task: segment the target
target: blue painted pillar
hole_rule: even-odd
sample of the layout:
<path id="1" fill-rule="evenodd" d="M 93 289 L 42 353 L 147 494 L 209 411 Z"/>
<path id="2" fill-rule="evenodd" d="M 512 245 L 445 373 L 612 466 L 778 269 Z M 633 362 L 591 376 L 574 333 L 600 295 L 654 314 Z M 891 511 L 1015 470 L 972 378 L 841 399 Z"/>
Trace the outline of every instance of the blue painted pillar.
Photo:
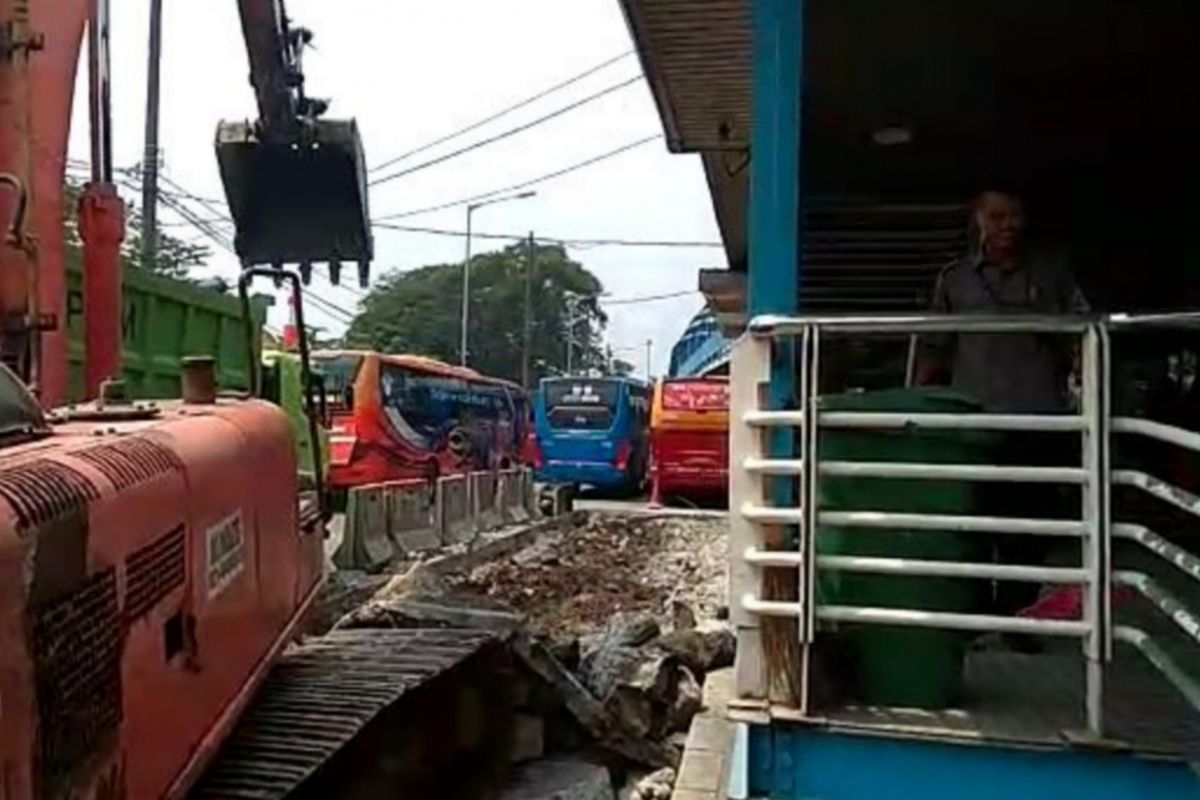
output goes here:
<path id="1" fill-rule="evenodd" d="M 799 260 L 800 244 L 801 100 L 803 44 L 803 0 L 753 0 L 753 111 L 749 216 L 748 310 L 751 316 L 768 313 L 792 313 L 799 309 Z"/>
<path id="2" fill-rule="evenodd" d="M 749 317 L 768 313 L 787 314 L 799 311 L 801 219 L 801 109 L 803 74 L 803 22 L 804 0 L 753 0 L 753 111 L 749 215 L 749 251 L 747 301 Z M 773 349 L 770 402 L 772 408 L 793 408 L 796 382 L 794 347 L 782 341 Z M 795 438 L 790 428 L 776 431 L 769 445 L 774 456 L 789 457 L 795 453 Z M 794 480 L 776 480 L 770 491 L 777 505 L 795 506 L 797 494 Z"/>

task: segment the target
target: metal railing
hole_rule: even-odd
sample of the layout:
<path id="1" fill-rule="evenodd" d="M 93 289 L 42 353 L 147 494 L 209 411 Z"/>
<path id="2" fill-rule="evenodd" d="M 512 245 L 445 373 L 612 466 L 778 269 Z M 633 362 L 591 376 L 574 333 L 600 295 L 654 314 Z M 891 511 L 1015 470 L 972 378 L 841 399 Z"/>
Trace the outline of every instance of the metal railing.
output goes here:
<path id="1" fill-rule="evenodd" d="M 730 506 L 731 510 L 731 614 L 739 636 L 736 678 L 739 697 L 773 701 L 775 686 L 796 685 L 771 673 L 782 667 L 765 656 L 761 617 L 795 618 L 800 646 L 799 696 L 786 699 L 803 714 L 810 714 L 811 652 L 818 624 L 849 623 L 1062 637 L 1079 640 L 1085 662 L 1087 728 L 1096 737 L 1104 734 L 1105 671 L 1113 656 L 1114 640 L 1133 645 L 1200 712 L 1200 687 L 1148 633 L 1114 623 L 1111 591 L 1115 584 L 1141 594 L 1193 640 L 1200 643 L 1200 621 L 1185 605 L 1147 575 L 1112 568 L 1113 537 L 1135 542 L 1200 582 L 1200 560 L 1144 526 L 1111 521 L 1111 486 L 1129 485 L 1200 517 L 1200 497 L 1139 471 L 1111 469 L 1109 449 L 1114 434 L 1143 436 L 1200 453 L 1200 434 L 1146 420 L 1111 416 L 1111 331 L 1149 325 L 1196 325 L 1197 314 L 1143 319 L 1012 316 L 767 317 L 754 319 L 732 353 Z M 1079 343 L 1082 389 L 1077 412 L 1059 415 L 900 413 L 821 410 L 821 350 L 823 338 L 850 334 L 911 336 L 930 333 L 979 334 L 1033 333 L 1075 337 Z M 1049 619 L 904 608 L 837 605 L 819 602 L 815 588 L 819 572 L 849 573 L 1069 585 L 1081 587 L 1082 613 L 1078 619 Z M 821 479 L 826 477 L 990 483 L 1037 483 L 1074 487 L 1083 499 L 1078 516 L 1072 519 L 828 510 L 821 508 Z M 817 453 L 824 430 L 883 430 L 1051 432 L 1078 436 L 1079 466 L 1049 466 L 824 460 Z M 1079 541 L 1079 566 L 1067 567 L 817 554 L 818 531 L 826 526 L 855 530 L 945 531 L 1058 538 Z M 763 578 L 765 569 L 796 569 L 798 589 L 794 597 L 767 597 Z M 772 387 L 772 364 L 778 375 L 795 386 Z"/>

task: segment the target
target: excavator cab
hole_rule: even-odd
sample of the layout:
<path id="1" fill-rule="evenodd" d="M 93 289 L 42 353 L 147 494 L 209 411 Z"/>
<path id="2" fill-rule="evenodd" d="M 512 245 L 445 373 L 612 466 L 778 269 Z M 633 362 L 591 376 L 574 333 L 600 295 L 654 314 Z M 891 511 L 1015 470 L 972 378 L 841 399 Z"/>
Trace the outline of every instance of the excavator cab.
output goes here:
<path id="1" fill-rule="evenodd" d="M 341 262 L 358 262 L 361 283 L 366 281 L 366 267 L 374 253 L 369 218 L 364 151 L 355 121 L 305 119 L 294 137 L 271 137 L 262 135 L 259 124 L 245 122 L 222 122 L 217 129 L 216 148 L 220 172 L 236 229 L 235 248 L 245 266 L 299 264 L 304 275 L 313 263 L 329 263 L 332 282 L 339 282 Z"/>

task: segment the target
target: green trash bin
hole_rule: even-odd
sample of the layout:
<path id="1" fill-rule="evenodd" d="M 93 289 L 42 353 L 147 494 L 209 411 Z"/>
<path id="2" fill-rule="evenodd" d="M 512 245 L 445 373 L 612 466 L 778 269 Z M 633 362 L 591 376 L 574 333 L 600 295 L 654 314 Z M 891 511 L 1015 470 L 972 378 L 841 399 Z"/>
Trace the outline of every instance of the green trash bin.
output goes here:
<path id="1" fill-rule="evenodd" d="M 846 690 L 857 700 L 868 704 L 941 709 L 954 704 L 961 694 L 965 653 L 973 633 L 908 627 L 842 624 L 831 636 L 848 669 Z M 915 429 L 893 430 L 828 429 L 820 434 L 820 458 L 824 461 L 918 462 L 990 464 L 998 440 L 992 435 L 967 431 Z M 913 609 L 964 613 L 981 612 L 990 593 L 989 583 L 980 580 L 876 575 L 824 570 L 818 576 L 817 595 L 821 604 Z M 977 485 L 966 481 L 901 480 L 852 477 L 820 477 L 819 484 L 821 511 L 883 511 L 954 515 L 975 513 Z M 987 537 L 970 533 L 846 528 L 824 525 L 817 530 L 817 554 L 977 562 L 989 561 L 990 547 Z M 915 389 L 846 394 L 822 398 L 822 411 L 956 413 L 977 412 L 980 406 L 961 395 L 942 389 Z"/>

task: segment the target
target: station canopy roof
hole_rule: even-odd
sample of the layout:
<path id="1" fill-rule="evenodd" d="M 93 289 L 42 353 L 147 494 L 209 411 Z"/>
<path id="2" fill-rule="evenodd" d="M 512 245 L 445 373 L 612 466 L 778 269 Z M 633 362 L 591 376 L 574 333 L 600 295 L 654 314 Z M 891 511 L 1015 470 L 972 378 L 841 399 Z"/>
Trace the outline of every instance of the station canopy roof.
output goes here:
<path id="1" fill-rule="evenodd" d="M 1189 118 L 1200 86 L 1200 2 L 1193 0 L 1009 0 L 984 3 L 952 0 L 805 0 L 802 186 L 809 214 L 823 203 L 925 204 L 946 207 L 989 185 L 1016 189 L 1047 209 L 1041 216 L 1066 226 L 1080 199 L 1117 198 L 1174 209 L 1196 192 L 1198 155 Z M 745 270 L 749 150 L 752 125 L 752 0 L 620 0 L 672 151 L 701 153 L 731 268 Z M 1190 215 L 1156 211 L 1159 220 L 1191 219 Z"/>

